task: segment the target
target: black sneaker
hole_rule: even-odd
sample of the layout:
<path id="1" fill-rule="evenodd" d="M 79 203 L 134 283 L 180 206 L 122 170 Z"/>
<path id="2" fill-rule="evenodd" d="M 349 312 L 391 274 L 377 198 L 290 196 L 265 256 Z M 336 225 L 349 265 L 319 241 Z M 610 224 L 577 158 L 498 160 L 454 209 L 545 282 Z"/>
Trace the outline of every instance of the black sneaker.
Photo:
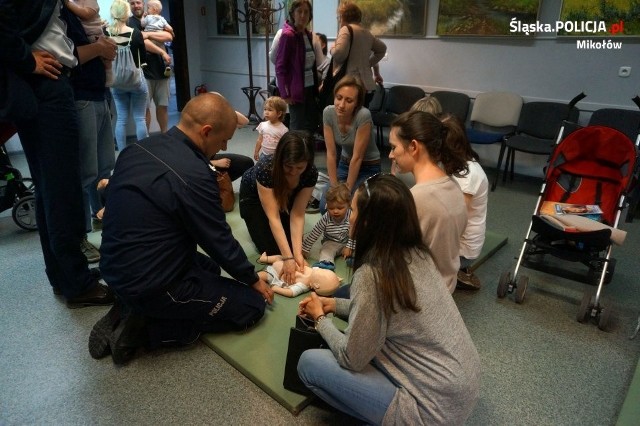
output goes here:
<path id="1" fill-rule="evenodd" d="M 314 213 L 318 213 L 320 211 L 319 206 L 319 201 L 314 198 L 312 198 L 309 202 L 306 208 L 305 212 L 310 214 Z"/>

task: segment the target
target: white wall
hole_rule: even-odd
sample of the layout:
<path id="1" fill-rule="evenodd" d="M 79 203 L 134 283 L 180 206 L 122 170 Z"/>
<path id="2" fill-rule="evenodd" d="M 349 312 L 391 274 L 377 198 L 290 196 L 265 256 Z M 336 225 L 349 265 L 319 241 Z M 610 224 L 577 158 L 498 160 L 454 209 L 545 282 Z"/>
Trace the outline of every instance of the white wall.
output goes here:
<path id="1" fill-rule="evenodd" d="M 480 92 L 492 90 L 505 90 L 520 93 L 527 100 L 545 100 L 568 101 L 583 90 L 589 96 L 578 105 L 583 112 L 580 121 L 585 122 L 592 110 L 603 107 L 636 108 L 630 99 L 640 92 L 640 39 L 622 38 L 622 50 L 577 50 L 575 38 L 557 38 L 547 35 L 528 38 L 444 37 L 435 36 L 438 2 L 431 0 L 429 4 L 427 34 L 424 38 L 383 38 L 388 47 L 388 55 L 380 66 L 386 85 L 407 84 L 419 86 L 428 92 L 439 89 L 458 90 L 473 96 Z M 248 110 L 248 101 L 239 88 L 248 85 L 246 41 L 242 27 L 240 37 L 216 36 L 215 0 L 185 0 L 185 8 L 194 8 L 207 3 L 208 17 L 199 17 L 201 78 L 192 78 L 192 85 L 199 81 L 206 82 L 211 89 L 220 91 L 241 111 Z M 325 33 L 331 39 L 335 37 L 335 20 L 336 0 L 317 1 L 314 11 L 314 30 Z M 260 37 L 252 42 L 254 85 L 265 87 L 266 65 L 264 39 Z M 520 172 L 540 176 L 544 158 L 518 153 L 516 169 Z M 555 21 L 559 15 L 560 1 L 542 0 L 540 21 Z M 486 164 L 495 166 L 498 147 L 482 147 L 480 153 Z M 618 78 L 618 68 L 623 65 L 632 67 L 631 77 Z M 189 46 L 196 45 L 198 40 L 190 38 Z"/>

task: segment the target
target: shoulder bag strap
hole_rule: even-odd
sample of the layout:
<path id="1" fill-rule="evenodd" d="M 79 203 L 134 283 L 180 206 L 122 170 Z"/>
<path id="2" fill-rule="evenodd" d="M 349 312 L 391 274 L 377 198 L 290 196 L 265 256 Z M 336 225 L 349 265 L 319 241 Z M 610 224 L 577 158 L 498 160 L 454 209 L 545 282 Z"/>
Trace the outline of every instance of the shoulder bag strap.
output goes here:
<path id="1" fill-rule="evenodd" d="M 354 33 L 350 25 L 347 25 L 348 30 L 350 35 L 350 38 L 349 51 L 343 65 L 344 66 L 346 67 L 348 65 L 348 61 L 350 56 L 352 46 L 354 37 Z"/>

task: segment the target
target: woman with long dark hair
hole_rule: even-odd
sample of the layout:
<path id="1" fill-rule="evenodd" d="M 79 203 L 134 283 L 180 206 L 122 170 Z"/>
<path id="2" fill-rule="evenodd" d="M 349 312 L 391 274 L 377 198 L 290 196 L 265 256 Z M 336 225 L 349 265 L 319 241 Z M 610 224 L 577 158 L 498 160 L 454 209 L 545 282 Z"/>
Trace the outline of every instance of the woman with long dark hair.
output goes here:
<path id="1" fill-rule="evenodd" d="M 246 224 L 250 235 L 259 252 L 269 255 L 282 255 L 284 263 L 281 279 L 287 283 L 295 283 L 295 272 L 304 268 L 305 262 L 302 252 L 305 210 L 318 177 L 318 172 L 314 164 L 314 152 L 312 143 L 304 132 L 289 131 L 283 135 L 278 144 L 274 155 L 261 159 L 251 168 L 244 173 L 241 182 L 239 197 L 240 214 Z"/>
<path id="2" fill-rule="evenodd" d="M 362 421 L 373 424 L 462 424 L 472 411 L 479 396 L 480 372 L 479 356 L 457 308 L 422 240 L 419 221 L 412 195 L 404 183 L 392 175 L 377 175 L 365 181 L 357 190 L 353 198 L 351 220 L 357 245 L 350 299 L 324 298 L 313 294 L 300 302 L 300 313 L 314 319 L 316 328 L 331 348 L 310 350 L 303 353 L 298 364 L 299 375 L 308 388 L 332 406 Z M 326 316 L 331 313 L 349 321 L 344 333 L 340 332 Z"/>
<path id="3" fill-rule="evenodd" d="M 415 178 L 415 185 L 410 189 L 415 201 L 423 240 L 432 253 L 434 261 L 451 293 L 455 291 L 460 263 L 460 239 L 466 227 L 467 221 L 467 212 L 463 194 L 452 176 L 462 176 L 468 173 L 467 158 L 453 148 L 456 144 L 455 138 L 460 138 L 465 132 L 457 128 L 460 124 L 452 119 L 444 122 L 432 114 L 420 111 L 412 111 L 402 114 L 392 123 L 389 140 L 391 148 L 389 155 L 395 169 L 402 173 L 411 172 Z"/>

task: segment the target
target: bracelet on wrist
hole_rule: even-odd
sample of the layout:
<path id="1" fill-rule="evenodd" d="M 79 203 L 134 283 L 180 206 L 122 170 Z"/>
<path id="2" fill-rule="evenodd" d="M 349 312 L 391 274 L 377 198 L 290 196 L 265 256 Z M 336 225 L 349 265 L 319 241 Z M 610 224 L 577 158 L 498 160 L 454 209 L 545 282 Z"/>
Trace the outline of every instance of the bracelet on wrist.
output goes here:
<path id="1" fill-rule="evenodd" d="M 290 260 L 294 260 L 294 257 L 282 257 L 282 259 L 280 260 L 284 261 L 282 262 Z"/>
<path id="2" fill-rule="evenodd" d="M 315 323 L 314 327 L 317 331 L 317 329 L 321 321 L 325 320 L 327 318 L 326 315 L 322 314 L 315 319 Z"/>

